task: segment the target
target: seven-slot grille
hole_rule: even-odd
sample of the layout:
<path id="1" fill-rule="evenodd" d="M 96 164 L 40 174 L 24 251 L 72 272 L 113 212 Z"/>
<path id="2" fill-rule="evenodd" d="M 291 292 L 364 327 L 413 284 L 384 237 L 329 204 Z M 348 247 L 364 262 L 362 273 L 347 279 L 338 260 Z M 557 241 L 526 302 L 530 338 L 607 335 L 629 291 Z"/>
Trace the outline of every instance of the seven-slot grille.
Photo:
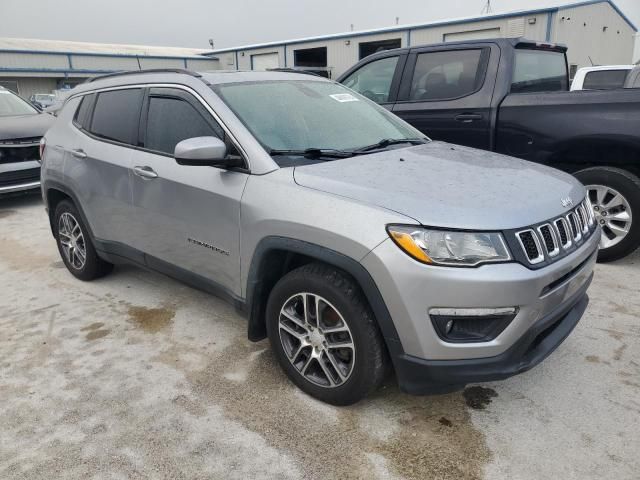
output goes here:
<path id="1" fill-rule="evenodd" d="M 551 259 L 558 256 L 562 252 L 567 250 L 574 244 L 588 237 L 595 228 L 595 218 L 589 200 L 585 199 L 581 204 L 563 217 L 558 218 L 534 228 L 525 229 L 516 233 L 517 239 L 529 263 L 533 265 L 544 262 L 546 258 Z"/>

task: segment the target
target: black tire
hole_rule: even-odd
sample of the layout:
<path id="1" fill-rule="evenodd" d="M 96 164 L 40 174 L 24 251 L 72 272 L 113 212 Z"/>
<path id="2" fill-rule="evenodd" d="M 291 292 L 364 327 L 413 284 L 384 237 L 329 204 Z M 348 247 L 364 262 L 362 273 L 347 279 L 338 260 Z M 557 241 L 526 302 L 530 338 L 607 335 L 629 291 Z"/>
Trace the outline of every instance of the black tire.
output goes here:
<path id="1" fill-rule="evenodd" d="M 77 278 L 84 281 L 90 281 L 105 276 L 113 270 L 113 264 L 107 262 L 99 257 L 91 240 L 89 232 L 74 204 L 68 200 L 63 200 L 57 204 L 54 214 L 53 225 L 53 229 L 59 252 L 63 261 L 69 272 Z M 61 242 L 61 235 L 59 229 L 60 219 L 64 213 L 71 215 L 76 222 L 82 234 L 86 256 L 83 266 L 78 266 L 73 264 L 66 255 Z"/>
<path id="2" fill-rule="evenodd" d="M 598 255 L 598 262 L 608 262 L 620 259 L 630 254 L 640 246 L 640 179 L 635 175 L 623 169 L 611 167 L 593 167 L 578 172 L 574 175 L 585 185 L 600 185 L 612 188 L 621 194 L 630 206 L 632 217 L 632 221 L 630 229 L 626 236 L 618 243 L 608 248 L 600 248 Z"/>
<path id="3" fill-rule="evenodd" d="M 365 298 L 357 284 L 346 274 L 328 265 L 312 263 L 291 271 L 278 281 L 271 292 L 268 301 L 266 311 L 267 332 L 273 349 L 280 365 L 294 384 L 310 395 L 322 401 L 335 405 L 350 405 L 357 402 L 379 387 L 384 379 L 387 363 L 387 356 L 382 337 L 373 314 Z M 280 312 L 287 301 L 303 291 L 325 298 L 342 316 L 349 329 L 355 350 L 351 373 L 341 385 L 329 388 L 317 385 L 302 375 L 289 359 L 280 338 L 279 327 Z"/>

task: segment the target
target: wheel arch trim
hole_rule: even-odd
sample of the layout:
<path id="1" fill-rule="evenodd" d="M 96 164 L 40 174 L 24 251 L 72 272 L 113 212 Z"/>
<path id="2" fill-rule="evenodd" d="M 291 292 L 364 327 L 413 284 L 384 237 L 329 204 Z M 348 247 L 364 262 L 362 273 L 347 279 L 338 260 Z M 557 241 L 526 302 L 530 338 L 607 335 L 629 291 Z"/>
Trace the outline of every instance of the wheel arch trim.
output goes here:
<path id="1" fill-rule="evenodd" d="M 248 273 L 246 285 L 247 291 L 247 302 L 249 322 L 248 329 L 248 336 L 250 340 L 257 341 L 265 338 L 265 319 L 266 301 L 270 290 L 266 291 L 264 283 L 266 263 L 269 254 L 278 251 L 306 256 L 340 269 L 352 276 L 363 292 L 373 312 L 392 359 L 398 354 L 402 354 L 402 349 L 398 334 L 386 304 L 373 278 L 364 266 L 354 259 L 331 249 L 315 244 L 286 237 L 270 236 L 262 239 L 255 248 Z"/>

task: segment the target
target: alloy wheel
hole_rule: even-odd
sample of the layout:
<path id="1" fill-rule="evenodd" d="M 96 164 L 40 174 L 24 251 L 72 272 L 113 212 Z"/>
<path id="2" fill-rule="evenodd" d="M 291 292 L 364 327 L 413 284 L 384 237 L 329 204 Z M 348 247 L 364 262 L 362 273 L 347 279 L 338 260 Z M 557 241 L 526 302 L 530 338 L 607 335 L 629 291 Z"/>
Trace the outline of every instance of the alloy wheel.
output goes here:
<path id="1" fill-rule="evenodd" d="M 61 246 L 66 259 L 71 266 L 75 269 L 80 270 L 84 267 L 86 260 L 86 246 L 84 236 L 78 222 L 74 216 L 68 212 L 64 212 L 60 217 L 58 223 L 58 233 Z"/>
<path id="2" fill-rule="evenodd" d="M 602 229 L 602 234 L 599 246 L 602 249 L 610 248 L 621 242 L 630 233 L 632 222 L 632 213 L 630 205 L 626 198 L 616 190 L 610 187 L 602 185 L 587 185 L 588 196 L 594 211 L 596 220 Z"/>
<path id="3" fill-rule="evenodd" d="M 320 296 L 310 293 L 298 293 L 287 300 L 281 309 L 279 316 L 279 337 L 288 360 L 305 379 L 320 387 L 334 388 L 345 383 L 353 372 L 356 352 L 352 334 L 344 318 L 332 304 Z"/>

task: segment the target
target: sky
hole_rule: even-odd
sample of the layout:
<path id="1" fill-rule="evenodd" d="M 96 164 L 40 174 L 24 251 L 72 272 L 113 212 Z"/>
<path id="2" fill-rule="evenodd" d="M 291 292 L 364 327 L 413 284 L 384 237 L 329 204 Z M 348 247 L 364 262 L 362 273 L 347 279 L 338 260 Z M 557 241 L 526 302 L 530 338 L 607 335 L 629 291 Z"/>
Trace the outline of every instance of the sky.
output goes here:
<path id="1" fill-rule="evenodd" d="M 357 30 L 393 26 L 399 16 L 399 24 L 410 24 L 455 17 L 479 15 L 487 0 L 230 0 L 106 0 L 0 0 L 0 37 L 11 37 L 113 43 L 201 48 L 209 48 L 209 39 L 214 39 L 215 48 L 221 48 L 349 31 L 352 23 Z M 577 0 L 490 0 L 493 13 L 523 9 L 529 9 L 573 3 Z M 640 26 L 640 0 L 615 0 L 616 5 L 636 24 Z"/>

